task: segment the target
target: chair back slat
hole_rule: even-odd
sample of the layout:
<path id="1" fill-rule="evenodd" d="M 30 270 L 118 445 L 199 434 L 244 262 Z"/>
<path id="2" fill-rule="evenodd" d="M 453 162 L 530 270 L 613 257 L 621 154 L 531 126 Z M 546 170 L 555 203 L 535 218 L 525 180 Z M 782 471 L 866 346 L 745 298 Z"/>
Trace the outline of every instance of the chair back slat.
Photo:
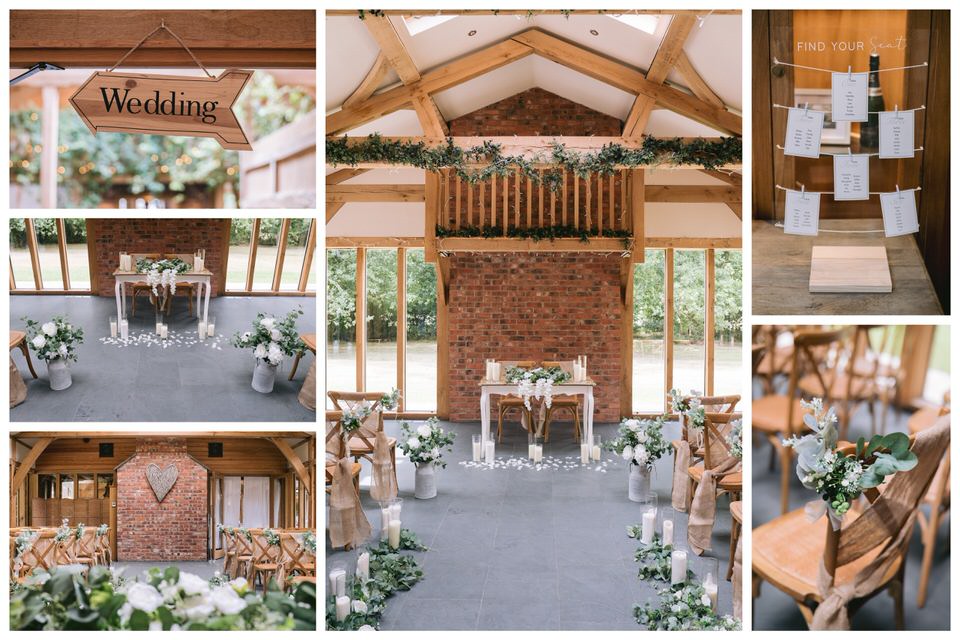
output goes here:
<path id="1" fill-rule="evenodd" d="M 703 444 L 704 448 L 704 469 L 713 469 L 724 459 L 732 456 L 730 445 L 727 441 L 727 436 L 732 426 L 732 422 L 742 419 L 742 413 L 723 413 L 705 412 Z"/>
<path id="2" fill-rule="evenodd" d="M 824 365 L 827 358 L 827 351 L 839 345 L 846 333 L 846 329 L 830 330 L 803 329 L 795 331 L 793 357 L 787 392 L 787 436 L 795 434 L 802 430 L 802 423 L 794 424 L 795 413 L 792 402 L 797 395 L 800 379 L 808 368 L 813 372 L 821 389 L 820 397 L 829 398 L 836 369 Z"/>

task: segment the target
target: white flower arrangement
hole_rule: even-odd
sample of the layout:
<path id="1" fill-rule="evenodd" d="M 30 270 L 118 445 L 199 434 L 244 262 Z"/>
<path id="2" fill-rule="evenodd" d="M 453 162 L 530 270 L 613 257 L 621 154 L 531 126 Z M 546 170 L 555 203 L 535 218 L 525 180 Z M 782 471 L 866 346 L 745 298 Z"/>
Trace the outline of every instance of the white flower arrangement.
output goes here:
<path id="1" fill-rule="evenodd" d="M 509 367 L 506 371 L 505 378 L 506 382 L 518 384 L 518 395 L 523 398 L 525 407 L 532 411 L 532 399 L 543 400 L 545 406 L 549 408 L 552 404 L 553 386 L 568 381 L 571 375 L 558 367 L 538 367 L 531 369 L 526 369 L 519 367 Z"/>
<path id="2" fill-rule="evenodd" d="M 308 531 L 299 536 L 299 544 L 301 548 L 305 550 L 310 554 L 316 556 L 316 536 L 313 531 Z"/>
<path id="3" fill-rule="evenodd" d="M 661 416 L 654 419 L 641 420 L 633 418 L 622 419 L 618 431 L 618 437 L 605 443 L 606 448 L 615 452 L 630 464 L 635 464 L 648 469 L 652 469 L 654 464 L 669 448 L 669 443 L 663 438 L 663 425 L 665 417 Z"/>
<path id="4" fill-rule="evenodd" d="M 97 527 L 95 535 L 97 539 L 107 534 L 109 530 L 109 524 L 102 524 Z"/>
<path id="5" fill-rule="evenodd" d="M 341 422 L 341 428 L 344 433 L 348 434 L 361 428 L 368 417 L 372 414 L 372 408 L 365 402 L 353 407 L 348 408 L 343 411 Z"/>
<path id="6" fill-rule="evenodd" d="M 57 315 L 47 322 L 41 323 L 27 318 L 23 318 L 27 328 L 27 338 L 30 349 L 34 351 L 38 358 L 47 362 L 59 359 L 77 361 L 76 345 L 83 343 L 83 329 L 72 325 L 65 317 Z"/>
<path id="7" fill-rule="evenodd" d="M 19 574 L 23 566 L 23 556 L 32 549 L 34 544 L 39 537 L 40 532 L 29 529 L 24 529 L 15 538 L 15 544 L 13 568 L 15 576 Z"/>
<path id="8" fill-rule="evenodd" d="M 393 388 L 390 393 L 384 395 L 381 399 L 380 404 L 385 410 L 390 411 L 395 409 L 399 406 L 399 402 L 401 398 L 401 394 L 399 390 L 395 388 Z"/>
<path id="9" fill-rule="evenodd" d="M 876 487 L 885 482 L 886 477 L 900 471 L 908 471 L 917 465 L 917 458 L 910 450 L 909 436 L 896 432 L 884 436 L 876 435 L 868 441 L 861 437 L 857 440 L 855 453 L 851 455 L 838 450 L 837 417 L 833 408 L 825 409 L 822 399 L 816 398 L 809 402 L 801 400 L 801 405 L 807 412 L 804 416 L 804 424 L 813 432 L 783 440 L 784 446 L 793 448 L 797 454 L 797 474 L 804 487 L 817 493 L 822 499 L 809 502 L 805 507 L 808 515 L 813 521 L 827 512 L 834 527 L 839 528 L 843 516 L 865 489 Z"/>
<path id="10" fill-rule="evenodd" d="M 416 464 L 434 464 L 441 467 L 446 467 L 446 462 L 442 460 L 442 453 L 444 449 L 451 450 L 455 437 L 455 433 L 444 431 L 439 425 L 437 417 L 431 417 L 425 423 L 414 428 L 407 422 L 402 422 L 399 448 Z"/>
<path id="11" fill-rule="evenodd" d="M 727 442 L 729 446 L 731 455 L 738 459 L 742 459 L 742 420 L 735 420 L 730 423 L 731 427 L 726 437 Z"/>
<path id="12" fill-rule="evenodd" d="M 701 393 L 693 389 L 689 394 L 685 395 L 678 389 L 670 389 L 671 403 L 671 411 L 679 416 L 684 416 L 687 420 L 687 427 L 695 430 L 702 429 L 705 425 L 705 410 L 700 401 Z"/>
<path id="13" fill-rule="evenodd" d="M 189 271 L 189 265 L 179 258 L 153 260 L 146 258 L 137 259 L 136 272 L 146 274 L 147 283 L 150 287 L 154 297 L 159 298 L 164 298 L 170 293 L 174 293 L 177 285 L 177 275 Z"/>
<path id="14" fill-rule="evenodd" d="M 276 532 L 269 528 L 265 528 L 263 532 L 264 537 L 268 545 L 273 546 L 280 546 L 280 536 Z"/>
<path id="15" fill-rule="evenodd" d="M 253 331 L 237 333 L 232 337 L 232 343 L 236 348 L 253 349 L 255 358 L 273 365 L 280 365 L 285 357 L 291 357 L 298 353 L 302 353 L 305 347 L 299 336 L 296 325 L 297 317 L 303 314 L 302 308 L 288 312 L 283 318 L 279 319 L 261 312 L 257 316 L 253 323 Z"/>
<path id="16" fill-rule="evenodd" d="M 64 542 L 69 539 L 73 532 L 69 525 L 69 518 L 64 518 L 54 537 L 54 541 L 59 544 Z"/>

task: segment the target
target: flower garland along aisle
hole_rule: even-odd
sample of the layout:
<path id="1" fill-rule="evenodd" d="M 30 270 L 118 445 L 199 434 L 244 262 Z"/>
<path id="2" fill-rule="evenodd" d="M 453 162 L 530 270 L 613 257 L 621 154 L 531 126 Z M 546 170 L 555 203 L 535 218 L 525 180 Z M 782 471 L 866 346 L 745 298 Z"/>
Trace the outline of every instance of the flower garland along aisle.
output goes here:
<path id="1" fill-rule="evenodd" d="M 235 334 L 232 339 L 233 347 L 253 350 L 256 361 L 251 388 L 261 393 L 272 393 L 275 381 L 277 369 L 284 359 L 303 352 L 305 346 L 299 336 L 296 325 L 297 318 L 304 313 L 301 308 L 288 312 L 281 320 L 262 312 L 258 313 L 253 323 L 253 331 Z"/>
<path id="2" fill-rule="evenodd" d="M 158 310 L 166 308 L 169 300 L 175 293 L 177 282 L 177 275 L 184 273 L 190 269 L 189 265 L 180 258 L 153 260 L 146 258 L 139 258 L 136 264 L 136 272 L 145 274 L 147 283 L 151 288 L 151 303 L 155 305 Z"/>
<path id="3" fill-rule="evenodd" d="M 444 449 L 451 451 L 455 437 L 454 433 L 445 431 L 439 425 L 439 420 L 435 417 L 431 417 L 425 423 L 414 428 L 406 422 L 401 423 L 401 435 L 399 447 L 406 456 L 416 465 L 415 478 L 415 497 L 419 499 L 429 499 L 437 496 L 436 467 L 446 468 L 446 463 L 442 458 L 442 453 Z"/>
<path id="4" fill-rule="evenodd" d="M 642 544 L 635 553 L 635 560 L 641 565 L 637 576 L 646 582 L 669 583 L 670 586 L 657 588 L 658 602 L 644 605 L 635 605 L 633 613 L 636 621 L 648 630 L 741 630 L 741 621 L 729 615 L 719 616 L 714 609 L 714 604 L 704 584 L 700 583 L 693 572 L 684 563 L 682 567 L 675 567 L 673 544 L 664 544 L 660 536 L 654 534 L 650 543 Z M 642 525 L 627 526 L 627 534 L 629 538 L 641 539 Z M 681 575 L 675 575 L 675 569 L 680 569 Z"/>
<path id="5" fill-rule="evenodd" d="M 650 492 L 650 474 L 655 464 L 668 450 L 670 445 L 664 438 L 663 433 L 664 415 L 653 419 L 640 420 L 631 418 L 622 420 L 618 429 L 618 437 L 606 443 L 606 448 L 615 452 L 628 462 L 629 471 L 628 484 L 628 497 L 630 501 L 638 502 Z"/>
<path id="6" fill-rule="evenodd" d="M 224 584 L 218 576 L 209 581 L 171 566 L 164 569 L 154 568 L 147 571 L 145 581 L 130 581 L 105 566 L 93 566 L 85 578 L 79 566 L 58 567 L 50 572 L 41 571 L 21 585 L 14 585 L 10 598 L 10 629 L 15 630 L 316 630 L 316 585 L 306 582 L 295 585 L 290 594 L 282 592 L 272 582 L 262 596 L 255 593 L 242 577 Z"/>
<path id="7" fill-rule="evenodd" d="M 333 588 L 326 600 L 326 630 L 373 630 L 378 628 L 388 599 L 396 592 L 409 590 L 423 578 L 423 571 L 413 555 L 400 553 L 400 551 L 426 551 L 427 549 L 409 529 L 401 529 L 399 545 L 392 549 L 387 541 L 381 541 L 377 547 L 367 547 L 364 553 L 368 554 L 368 568 L 362 572 L 359 567 L 356 578 L 340 598 L 342 603 L 338 610 L 338 595 Z"/>
<path id="8" fill-rule="evenodd" d="M 29 346 L 39 358 L 47 363 L 51 389 L 57 391 L 67 389 L 73 384 L 68 361 L 77 361 L 76 345 L 83 343 L 83 329 L 70 324 L 65 316 L 59 315 L 42 324 L 26 317 L 22 318 L 27 328 L 27 338 Z"/>
<path id="9" fill-rule="evenodd" d="M 866 489 L 878 487 L 892 474 L 913 469 L 918 461 L 910 446 L 909 438 L 905 433 L 896 432 L 885 435 L 875 435 L 867 442 L 862 436 L 857 440 L 854 454 L 848 454 L 837 449 L 838 434 L 837 417 L 833 408 L 825 409 L 822 399 L 816 398 L 809 402 L 801 401 L 803 408 L 809 412 L 804 415 L 804 424 L 814 432 L 783 440 L 784 446 L 791 447 L 797 452 L 797 474 L 804 487 L 819 494 L 820 499 L 808 502 L 805 509 L 808 518 L 815 520 L 827 513 L 834 529 L 839 529 L 844 516 Z"/>
<path id="10" fill-rule="evenodd" d="M 532 399 L 542 400 L 547 409 L 552 406 L 553 385 L 564 383 L 571 379 L 571 374 L 564 371 L 559 367 L 538 367 L 531 369 L 526 369 L 519 367 L 513 366 L 507 368 L 505 375 L 505 382 L 518 385 L 518 394 L 523 398 L 526 409 L 532 411 Z"/>

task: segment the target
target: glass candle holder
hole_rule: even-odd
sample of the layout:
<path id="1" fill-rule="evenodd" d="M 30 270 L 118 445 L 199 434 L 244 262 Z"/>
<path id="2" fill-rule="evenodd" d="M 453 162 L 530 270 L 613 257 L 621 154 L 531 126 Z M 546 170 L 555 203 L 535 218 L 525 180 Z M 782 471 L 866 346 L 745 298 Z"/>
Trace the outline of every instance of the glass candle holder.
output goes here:
<path id="1" fill-rule="evenodd" d="M 111 338 L 116 338 L 118 335 L 119 326 L 118 324 L 118 320 L 116 316 L 111 316 L 109 320 L 109 326 L 110 334 Z"/>
<path id="2" fill-rule="evenodd" d="M 675 528 L 677 520 L 675 511 L 672 506 L 663 506 L 658 509 L 657 525 L 656 529 L 662 545 L 669 545 L 674 546 L 677 541 L 677 537 L 675 534 Z"/>
<path id="3" fill-rule="evenodd" d="M 719 562 L 716 557 L 702 556 L 697 560 L 697 574 L 699 580 L 711 602 L 711 606 L 714 612 L 717 612 L 719 580 L 718 578 L 719 566 Z"/>
<path id="4" fill-rule="evenodd" d="M 482 434 L 474 434 L 472 437 L 472 462 L 481 462 L 483 457 L 483 451 Z"/>
<path id="5" fill-rule="evenodd" d="M 593 461 L 600 461 L 601 457 L 602 447 L 602 439 L 600 435 L 594 435 L 593 438 L 591 453 L 591 457 Z"/>
<path id="6" fill-rule="evenodd" d="M 640 542 L 643 544 L 651 544 L 654 540 L 657 527 L 658 497 L 656 493 L 649 492 L 640 496 L 639 504 L 641 517 L 641 529 Z"/>
<path id="7" fill-rule="evenodd" d="M 348 574 L 346 563 L 339 561 L 328 564 L 328 593 L 334 597 L 346 595 L 347 576 Z"/>
<path id="8" fill-rule="evenodd" d="M 215 337 L 216 316 L 209 316 L 207 323 L 207 337 Z"/>

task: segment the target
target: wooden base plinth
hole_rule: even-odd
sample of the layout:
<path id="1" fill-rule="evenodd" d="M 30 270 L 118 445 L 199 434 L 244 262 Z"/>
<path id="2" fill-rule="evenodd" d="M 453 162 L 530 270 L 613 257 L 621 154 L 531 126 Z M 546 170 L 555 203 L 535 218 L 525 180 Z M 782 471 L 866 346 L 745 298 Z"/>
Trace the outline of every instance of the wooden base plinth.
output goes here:
<path id="1" fill-rule="evenodd" d="M 892 283 L 885 246 L 812 246 L 812 253 L 809 286 L 810 293 L 891 293 Z"/>

